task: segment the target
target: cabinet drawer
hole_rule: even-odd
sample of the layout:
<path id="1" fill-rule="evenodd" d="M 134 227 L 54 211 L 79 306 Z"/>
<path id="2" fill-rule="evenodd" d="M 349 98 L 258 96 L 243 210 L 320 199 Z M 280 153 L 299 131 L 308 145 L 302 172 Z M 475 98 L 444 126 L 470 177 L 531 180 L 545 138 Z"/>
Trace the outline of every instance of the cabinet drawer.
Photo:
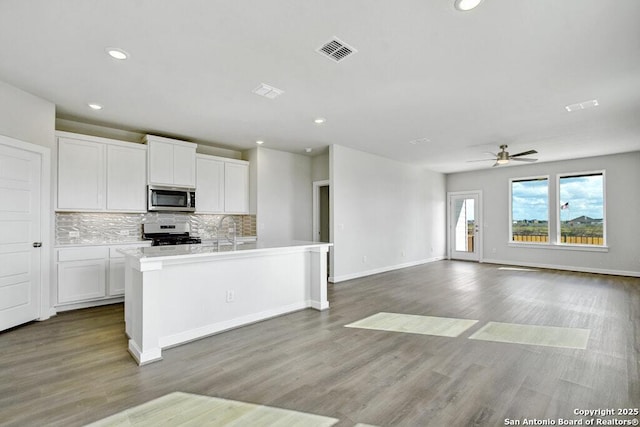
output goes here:
<path id="1" fill-rule="evenodd" d="M 76 247 L 78 248 L 60 249 L 58 250 L 57 259 L 58 262 L 76 261 L 86 260 L 101 259 L 106 259 L 108 255 L 108 247 Z"/>

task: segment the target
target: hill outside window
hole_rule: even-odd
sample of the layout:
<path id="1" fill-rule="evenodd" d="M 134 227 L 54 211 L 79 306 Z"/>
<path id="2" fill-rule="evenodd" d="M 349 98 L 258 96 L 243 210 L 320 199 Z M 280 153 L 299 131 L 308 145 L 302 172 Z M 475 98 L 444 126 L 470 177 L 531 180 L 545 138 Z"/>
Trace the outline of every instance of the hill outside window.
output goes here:
<path id="1" fill-rule="evenodd" d="M 510 203 L 511 207 L 510 216 L 510 242 L 523 243 L 549 244 L 550 239 L 549 228 L 549 193 L 548 176 L 524 178 L 510 179 Z"/>
<path id="2" fill-rule="evenodd" d="M 573 245 L 606 246 L 605 197 L 605 176 L 604 171 L 566 174 L 558 175 L 558 204 L 557 212 L 558 222 L 557 243 L 563 245 Z"/>

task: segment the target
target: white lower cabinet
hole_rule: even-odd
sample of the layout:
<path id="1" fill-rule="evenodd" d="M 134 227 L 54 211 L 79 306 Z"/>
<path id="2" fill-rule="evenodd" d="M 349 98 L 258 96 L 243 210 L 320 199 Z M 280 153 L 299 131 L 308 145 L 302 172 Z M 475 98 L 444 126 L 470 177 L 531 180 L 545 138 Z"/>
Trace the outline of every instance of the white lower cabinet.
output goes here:
<path id="1" fill-rule="evenodd" d="M 103 246 L 85 246 L 56 249 L 57 309 L 61 310 L 93 306 L 113 302 L 121 301 L 124 294 L 124 274 L 125 258 L 117 249 L 150 246 L 149 242 L 137 243 Z"/>
<path id="2" fill-rule="evenodd" d="M 106 271 L 108 252 L 108 248 L 104 247 L 85 247 L 81 248 L 57 249 L 57 258 L 58 304 L 71 303 L 105 297 L 106 293 L 105 282 L 106 284 Z"/>

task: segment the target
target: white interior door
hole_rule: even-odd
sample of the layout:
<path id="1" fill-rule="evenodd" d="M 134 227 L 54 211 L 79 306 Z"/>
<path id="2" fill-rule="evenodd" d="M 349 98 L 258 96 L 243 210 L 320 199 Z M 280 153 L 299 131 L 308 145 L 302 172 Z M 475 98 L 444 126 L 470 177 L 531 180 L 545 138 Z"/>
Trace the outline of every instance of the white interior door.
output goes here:
<path id="1" fill-rule="evenodd" d="M 41 252 L 38 246 L 41 241 L 41 193 L 42 156 L 38 153 L 24 150 L 3 144 L 4 140 L 0 138 L 0 330 L 4 330 L 40 317 L 40 262 Z"/>
<path id="2" fill-rule="evenodd" d="M 479 261 L 481 257 L 481 247 L 482 249 L 481 234 L 482 227 L 481 218 L 481 192 L 471 192 L 467 193 L 449 193 L 449 250 L 451 259 L 455 259 L 475 261 Z"/>

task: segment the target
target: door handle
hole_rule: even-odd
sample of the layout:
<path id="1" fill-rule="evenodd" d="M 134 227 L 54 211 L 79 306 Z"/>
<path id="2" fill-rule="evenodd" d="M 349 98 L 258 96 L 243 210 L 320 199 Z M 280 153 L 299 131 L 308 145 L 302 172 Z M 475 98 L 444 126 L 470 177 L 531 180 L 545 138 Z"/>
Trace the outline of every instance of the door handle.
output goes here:
<path id="1" fill-rule="evenodd" d="M 40 248 L 42 246 L 42 242 L 33 242 L 33 247 L 36 248 Z"/>

